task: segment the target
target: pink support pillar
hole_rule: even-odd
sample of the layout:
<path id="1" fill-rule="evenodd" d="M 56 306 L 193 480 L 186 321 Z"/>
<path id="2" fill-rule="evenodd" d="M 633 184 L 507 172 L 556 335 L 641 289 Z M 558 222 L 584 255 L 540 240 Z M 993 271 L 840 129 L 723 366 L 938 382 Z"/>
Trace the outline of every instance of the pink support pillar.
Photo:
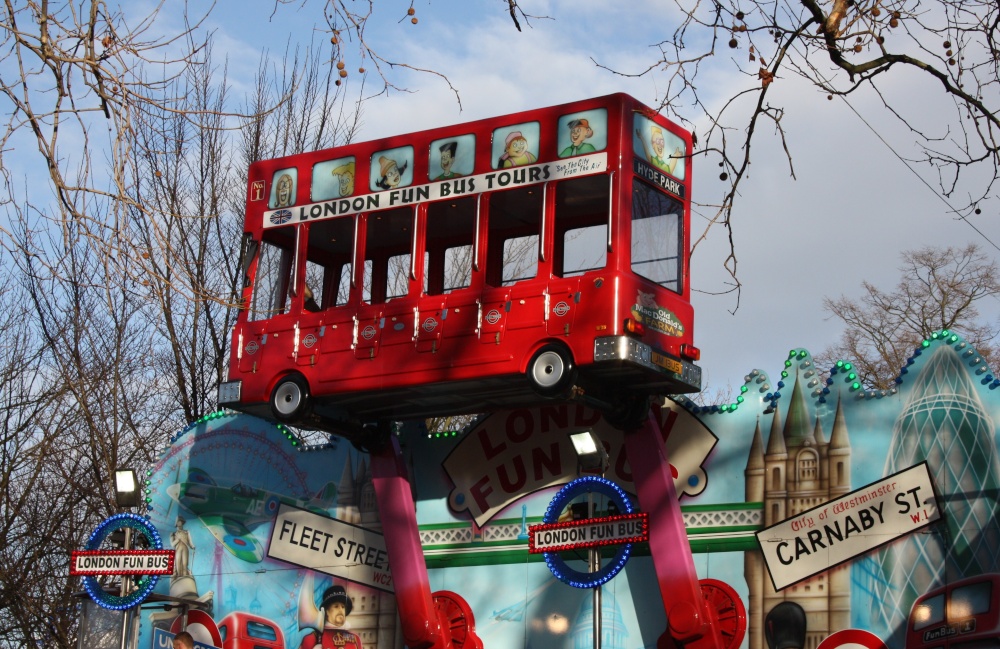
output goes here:
<path id="1" fill-rule="evenodd" d="M 446 649 L 452 645 L 439 621 L 431 591 L 423 552 L 420 542 L 412 493 L 398 440 L 392 435 L 383 449 L 371 455 L 373 480 L 391 568 L 398 610 L 406 646 L 411 649 Z"/>
<path id="2" fill-rule="evenodd" d="M 702 593 L 686 533 L 663 438 L 654 416 L 652 412 L 638 428 L 625 432 L 625 446 L 637 493 L 640 509 L 648 514 L 650 548 L 668 623 L 667 631 L 659 638 L 657 649 L 675 648 L 682 646 L 686 649 L 724 649 L 718 631 L 715 611 L 709 607 Z"/>

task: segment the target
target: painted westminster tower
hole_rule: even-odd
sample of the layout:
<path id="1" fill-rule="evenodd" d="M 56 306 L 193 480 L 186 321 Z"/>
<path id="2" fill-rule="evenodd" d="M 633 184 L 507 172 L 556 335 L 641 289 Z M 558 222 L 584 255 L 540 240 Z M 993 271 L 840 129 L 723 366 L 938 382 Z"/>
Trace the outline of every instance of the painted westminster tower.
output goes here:
<path id="1" fill-rule="evenodd" d="M 841 497 L 850 491 L 851 450 L 842 406 L 838 403 L 828 442 L 818 419 L 812 420 L 805 396 L 797 375 L 783 423 L 780 409 L 775 408 L 765 449 L 759 419 L 756 425 L 745 471 L 746 502 L 763 502 L 763 527 L 768 527 L 830 500 Z M 764 621 L 770 611 L 783 602 L 790 601 L 800 606 L 805 614 L 804 644 L 801 649 L 813 649 L 832 632 L 850 627 L 850 569 L 847 565 L 835 567 L 776 593 L 759 550 L 745 553 L 745 576 L 749 588 L 748 631 L 750 649 L 766 649 Z"/>

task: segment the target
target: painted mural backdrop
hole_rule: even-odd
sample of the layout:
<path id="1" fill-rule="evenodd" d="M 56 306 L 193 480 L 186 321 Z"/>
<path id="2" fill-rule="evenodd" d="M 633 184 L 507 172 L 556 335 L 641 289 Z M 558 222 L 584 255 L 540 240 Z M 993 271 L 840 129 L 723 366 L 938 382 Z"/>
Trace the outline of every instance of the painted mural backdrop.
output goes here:
<path id="1" fill-rule="evenodd" d="M 745 648 L 782 649 L 851 646 L 904 648 L 939 647 L 1000 637 L 1000 528 L 997 518 L 1000 469 L 997 456 L 998 379 L 963 339 L 942 331 L 916 351 L 891 392 L 863 391 L 849 363 L 838 363 L 824 380 L 806 350 L 794 349 L 774 375 L 756 369 L 744 377 L 737 402 L 704 408 L 680 398 L 654 410 L 668 450 L 698 575 L 727 582 L 738 591 L 749 613 Z M 370 539 L 381 531 L 366 455 L 335 439 L 323 448 L 303 449 L 286 430 L 247 416 L 225 415 L 200 422 L 177 435 L 151 473 L 152 520 L 179 553 L 174 577 L 161 580 L 158 592 L 212 601 L 212 619 L 228 633 L 227 646 L 307 647 L 324 622 L 318 612 L 324 597 L 342 587 L 352 603 L 342 627 L 357 634 L 367 649 L 402 647 L 390 577 L 364 584 L 345 566 L 313 571 L 277 558 L 270 545 L 278 512 L 299 511 L 313 521 L 330 520 L 331 530 L 356 529 Z M 528 528 L 540 521 L 557 488 L 579 475 L 568 432 L 591 428 L 603 439 L 611 457 L 607 477 L 630 491 L 633 486 L 621 434 L 586 407 L 564 405 L 491 413 L 455 435 L 428 435 L 417 425 L 405 424 L 400 433 L 414 488 L 418 521 L 433 590 L 452 590 L 470 602 L 479 634 L 488 649 L 591 647 L 593 596 L 557 581 L 539 555 L 528 555 Z M 603 586 L 601 645 L 607 649 L 653 648 L 666 623 L 648 547 L 638 544 L 624 570 Z M 174 624 L 170 612 L 144 613 L 140 647 L 154 646 Z M 271 643 L 240 644 L 225 621 L 251 619 Z M 207 630 L 199 640 L 210 645 L 215 640 Z"/>

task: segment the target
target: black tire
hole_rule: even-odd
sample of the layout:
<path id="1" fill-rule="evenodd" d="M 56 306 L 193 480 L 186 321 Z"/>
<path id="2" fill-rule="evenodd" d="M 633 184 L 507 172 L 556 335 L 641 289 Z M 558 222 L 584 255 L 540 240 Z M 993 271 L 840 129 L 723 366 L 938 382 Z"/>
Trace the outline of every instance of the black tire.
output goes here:
<path id="1" fill-rule="evenodd" d="M 305 378 L 297 374 L 292 374 L 283 378 L 275 385 L 270 398 L 270 408 L 275 419 L 284 423 L 297 423 L 307 416 L 311 409 L 312 403 L 311 395 L 308 383 Z"/>
<path id="2" fill-rule="evenodd" d="M 563 345 L 549 344 L 543 346 L 534 353 L 529 362 L 526 369 L 526 376 L 531 387 L 536 393 L 546 397 L 557 397 L 567 392 L 573 385 L 576 379 L 576 367 L 571 354 Z"/>

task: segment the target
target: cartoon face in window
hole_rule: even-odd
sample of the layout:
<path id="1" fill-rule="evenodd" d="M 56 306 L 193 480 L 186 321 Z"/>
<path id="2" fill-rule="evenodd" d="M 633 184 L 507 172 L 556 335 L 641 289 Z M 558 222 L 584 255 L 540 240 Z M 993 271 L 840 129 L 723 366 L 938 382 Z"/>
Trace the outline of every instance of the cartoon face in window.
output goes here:
<path id="1" fill-rule="evenodd" d="M 340 197 L 350 196 L 354 190 L 355 162 L 351 161 L 332 170 L 331 172 L 338 184 L 338 192 Z"/>
<path id="2" fill-rule="evenodd" d="M 371 158 L 370 182 L 372 191 L 387 190 L 408 186 L 413 182 L 413 174 L 411 168 L 413 157 L 413 146 L 404 146 L 377 152 Z"/>
<path id="3" fill-rule="evenodd" d="M 398 163 L 394 159 L 384 156 L 380 156 L 378 161 L 380 168 L 380 176 L 376 183 L 379 188 L 384 189 L 391 189 L 399 186 L 401 179 L 401 174 L 407 169 L 407 162 L 402 163 L 404 168 L 400 169 Z"/>
<path id="4" fill-rule="evenodd" d="M 356 166 L 353 155 L 316 163 L 313 168 L 310 188 L 312 201 L 319 201 L 347 197 L 353 195 L 355 186 Z"/>
<path id="5" fill-rule="evenodd" d="M 429 180 L 440 181 L 471 174 L 474 167 L 475 143 L 475 136 L 471 134 L 436 140 L 431 143 L 429 151 Z"/>
<path id="6" fill-rule="evenodd" d="M 682 179 L 684 178 L 684 163 L 685 149 L 683 140 L 677 136 L 670 133 L 643 116 L 635 115 L 635 136 L 633 140 L 634 147 L 637 153 L 641 152 L 644 158 L 661 171 Z"/>
<path id="7" fill-rule="evenodd" d="M 497 129 L 494 131 L 492 152 L 496 161 L 494 168 L 500 169 L 528 165 L 536 162 L 540 136 L 540 128 L 538 122 L 530 122 Z"/>
<path id="8" fill-rule="evenodd" d="M 276 179 L 272 188 L 271 207 L 274 208 L 289 207 L 295 202 L 295 185 L 294 170 L 283 170 L 276 173 Z"/>
<path id="9" fill-rule="evenodd" d="M 592 153 L 605 149 L 607 145 L 607 109 L 596 109 L 562 116 L 559 120 L 558 141 L 559 157 L 563 158 Z"/>
<path id="10" fill-rule="evenodd" d="M 515 131 L 507 135 L 505 142 L 505 152 L 501 158 L 502 162 L 502 167 L 506 168 L 525 165 L 533 163 L 537 158 L 528 150 L 529 145 L 527 140 L 520 131 Z"/>

